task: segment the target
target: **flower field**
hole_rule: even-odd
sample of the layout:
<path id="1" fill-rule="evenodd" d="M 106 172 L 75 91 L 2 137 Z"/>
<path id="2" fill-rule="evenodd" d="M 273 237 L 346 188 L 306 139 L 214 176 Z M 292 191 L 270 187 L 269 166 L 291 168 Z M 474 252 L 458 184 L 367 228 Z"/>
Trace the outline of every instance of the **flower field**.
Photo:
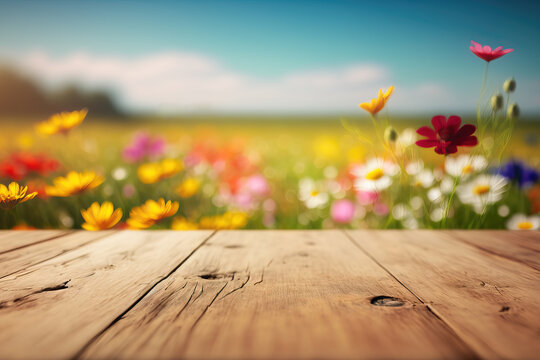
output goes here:
<path id="1" fill-rule="evenodd" d="M 375 98 L 360 104 L 357 115 L 344 118 L 323 118 L 189 117 L 177 119 L 148 118 L 114 121 L 92 116 L 92 109 L 55 114 L 48 119 L 4 119 L 0 142 L 0 225 L 3 229 L 59 228 L 97 230 L 114 228 L 191 230 L 196 229 L 222 229 L 421 228 L 479 228 L 538 229 L 540 225 L 540 127 L 539 122 L 520 120 L 515 80 L 510 79 L 498 89 L 482 89 L 476 117 L 468 119 L 451 114 L 406 119 L 389 115 L 394 88 L 381 89 Z M 511 51 L 484 47 L 474 43 L 470 50 L 487 64 Z"/>

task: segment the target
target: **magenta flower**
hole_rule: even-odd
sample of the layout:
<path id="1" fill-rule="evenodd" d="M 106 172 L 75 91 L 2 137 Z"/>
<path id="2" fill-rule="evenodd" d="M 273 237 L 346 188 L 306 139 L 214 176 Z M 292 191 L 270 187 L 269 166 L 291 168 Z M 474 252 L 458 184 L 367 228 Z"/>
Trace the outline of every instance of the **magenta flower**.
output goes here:
<path id="1" fill-rule="evenodd" d="M 353 220 L 355 212 L 355 207 L 352 201 L 345 199 L 341 199 L 343 200 L 338 200 L 332 203 L 331 210 L 331 216 L 334 221 L 338 223 L 349 223 Z"/>
<path id="2" fill-rule="evenodd" d="M 490 46 L 483 46 L 471 40 L 471 43 L 475 46 L 470 46 L 470 50 L 477 56 L 485 61 L 489 62 L 498 58 L 513 51 L 513 49 L 503 49 L 502 45 L 496 48 L 497 49 L 492 50 Z"/>
<path id="3" fill-rule="evenodd" d="M 164 139 L 160 137 L 152 137 L 146 133 L 139 133 L 134 136 L 131 144 L 126 147 L 123 152 L 123 156 L 126 162 L 136 162 L 146 159 L 144 158 L 154 159 L 158 158 L 164 154 L 165 150 L 166 143 Z"/>
<path id="4" fill-rule="evenodd" d="M 439 115 L 433 117 L 431 121 L 434 128 L 434 130 L 427 126 L 423 126 L 417 130 L 417 134 L 427 137 L 427 139 L 417 140 L 416 145 L 426 148 L 435 147 L 435 151 L 436 153 L 445 155 L 457 152 L 457 146 L 476 146 L 478 142 L 477 137 L 472 135 L 476 130 L 475 126 L 470 124 L 466 124 L 461 127 L 461 118 L 457 116 L 450 116 L 447 121 L 445 116 Z"/>

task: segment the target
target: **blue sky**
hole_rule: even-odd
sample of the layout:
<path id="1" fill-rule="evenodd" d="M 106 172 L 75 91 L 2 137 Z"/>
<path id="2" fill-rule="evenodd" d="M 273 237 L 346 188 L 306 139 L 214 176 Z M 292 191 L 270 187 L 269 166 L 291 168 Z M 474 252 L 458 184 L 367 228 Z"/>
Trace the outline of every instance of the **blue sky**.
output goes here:
<path id="1" fill-rule="evenodd" d="M 433 102 L 439 101 L 441 110 L 467 111 L 476 102 L 484 63 L 467 50 L 471 39 L 483 44 L 515 48 L 514 52 L 490 64 L 490 85 L 494 88 L 511 75 L 518 80 L 517 101 L 531 113 L 540 113 L 540 49 L 538 45 L 540 4 L 536 2 L 477 1 L 473 2 L 421 1 L 381 1 L 373 2 L 351 1 L 175 1 L 2 1 L 0 5 L 0 57 L 10 61 L 25 64 L 27 59 L 39 53 L 49 59 L 28 70 L 47 72 L 47 64 L 64 61 L 74 54 L 86 54 L 87 66 L 104 59 L 140 60 L 161 54 L 194 54 L 217 64 L 212 74 L 226 73 L 234 84 L 244 81 L 271 89 L 260 94 L 297 90 L 274 83 L 289 83 L 289 77 L 328 74 L 337 76 L 329 91 L 345 88 L 356 93 L 357 100 L 350 109 L 380 87 L 396 84 L 396 99 L 400 88 L 418 97 L 396 100 L 396 109 L 410 112 L 435 110 Z M 241 99 L 248 90 L 230 98 L 232 107 L 195 96 L 192 102 L 185 100 L 175 105 L 173 97 L 167 101 L 166 108 L 172 111 L 197 108 L 198 103 L 216 110 L 243 110 Z M 127 83 L 108 83 L 64 73 L 56 69 L 57 81 L 75 80 L 90 86 L 105 86 L 114 90 L 127 107 L 133 106 L 138 97 L 132 94 L 122 99 Z M 245 105 L 248 111 L 284 110 L 309 111 L 311 107 L 308 99 L 297 98 L 298 106 L 292 103 L 281 109 L 276 95 L 268 95 L 269 102 L 251 99 L 252 107 Z M 344 78 L 335 74 L 359 67 L 378 68 L 379 75 L 354 87 L 338 86 Z M 332 99 L 322 111 L 349 111 L 347 103 Z M 322 90 L 314 94 L 307 92 L 318 104 L 324 96 Z M 144 106 L 149 109 L 158 108 L 162 105 L 151 101 Z M 44 81 L 53 82 L 52 74 L 43 75 Z M 219 90 L 211 88 L 211 96 L 219 96 Z M 427 93 L 431 97 L 425 101 L 418 99 Z M 197 81 L 212 81 L 206 72 L 204 78 Z M 225 84 L 222 91 L 232 91 Z M 178 67 L 185 63 L 178 59 Z M 177 89 L 169 84 L 169 91 Z M 244 85 L 233 85 L 236 90 Z"/>

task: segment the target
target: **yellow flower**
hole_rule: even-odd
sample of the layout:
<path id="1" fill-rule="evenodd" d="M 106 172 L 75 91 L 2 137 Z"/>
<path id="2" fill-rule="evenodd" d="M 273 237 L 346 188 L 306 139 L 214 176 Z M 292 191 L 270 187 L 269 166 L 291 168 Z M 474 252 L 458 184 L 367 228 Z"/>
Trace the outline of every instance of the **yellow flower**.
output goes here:
<path id="1" fill-rule="evenodd" d="M 141 182 L 147 184 L 151 184 L 155 183 L 160 180 L 161 174 L 161 166 L 157 163 L 147 163 L 139 166 L 137 172 L 139 178 Z"/>
<path id="2" fill-rule="evenodd" d="M 240 212 L 227 212 L 222 215 L 203 217 L 200 221 L 200 227 L 204 229 L 229 230 L 238 229 L 245 227 L 247 223 L 248 217 L 246 213 Z"/>
<path id="3" fill-rule="evenodd" d="M 114 210 L 113 204 L 110 202 L 105 202 L 100 206 L 98 202 L 94 202 L 87 210 L 81 210 L 81 213 L 86 222 L 81 226 L 86 230 L 93 231 L 104 230 L 109 229 L 113 227 L 121 220 L 123 213 L 121 209 Z"/>
<path id="4" fill-rule="evenodd" d="M 160 162 L 161 171 L 161 179 L 167 178 L 172 176 L 178 173 L 184 169 L 184 164 L 182 161 L 175 159 L 165 159 Z"/>
<path id="5" fill-rule="evenodd" d="M 87 190 L 93 189 L 100 185 L 105 179 L 92 171 L 87 171 L 80 173 L 71 170 L 65 177 L 58 177 L 53 180 L 54 186 L 47 186 L 45 190 L 48 196 L 66 197 L 81 193 Z"/>
<path id="6" fill-rule="evenodd" d="M 184 198 L 188 198 L 196 194 L 200 187 L 200 182 L 198 179 L 190 177 L 191 178 L 186 178 L 176 189 L 177 194 L 181 197 Z"/>
<path id="7" fill-rule="evenodd" d="M 18 204 L 27 201 L 33 198 L 39 193 L 35 192 L 28 194 L 27 193 L 28 188 L 26 186 L 22 187 L 16 182 L 11 182 L 7 188 L 4 184 L 0 184 L 0 207 L 4 209 L 10 209 L 14 208 Z"/>
<path id="8" fill-rule="evenodd" d="M 187 230 L 197 230 L 199 227 L 197 223 L 190 221 L 183 217 L 179 216 L 174 218 L 172 223 L 172 227 L 170 227 L 174 230 L 178 230 L 182 231 Z"/>
<path id="9" fill-rule="evenodd" d="M 184 166 L 183 162 L 179 160 L 173 159 L 165 159 L 160 162 L 154 163 L 146 163 L 139 166 L 137 172 L 140 181 L 146 184 L 152 184 L 157 182 L 163 179 L 168 178 L 178 173 L 183 170 Z"/>
<path id="10" fill-rule="evenodd" d="M 179 210 L 179 202 L 165 201 L 162 197 L 158 201 L 148 200 L 142 205 L 134 208 L 130 211 L 130 217 L 127 221 L 128 226 L 133 229 L 144 229 L 153 225 L 157 222 L 167 217 L 174 215 Z"/>
<path id="11" fill-rule="evenodd" d="M 48 120 L 37 124 L 36 129 L 37 132 L 43 135 L 51 135 L 59 133 L 65 133 L 82 123 L 85 118 L 87 114 L 87 109 L 83 109 L 79 111 L 68 112 L 64 112 L 52 115 Z"/>
<path id="12" fill-rule="evenodd" d="M 390 86 L 384 95 L 382 89 L 379 90 L 378 97 L 371 100 L 371 102 L 366 102 L 359 104 L 360 107 L 373 115 L 377 114 L 377 113 L 383 109 L 386 103 L 392 94 L 395 86 Z"/>

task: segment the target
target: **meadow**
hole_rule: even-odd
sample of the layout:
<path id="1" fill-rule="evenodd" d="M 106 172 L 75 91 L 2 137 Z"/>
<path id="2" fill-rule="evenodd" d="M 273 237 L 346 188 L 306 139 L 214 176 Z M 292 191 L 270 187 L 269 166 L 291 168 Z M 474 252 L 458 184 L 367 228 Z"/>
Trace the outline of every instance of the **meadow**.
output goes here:
<path id="1" fill-rule="evenodd" d="M 138 228 L 186 230 L 201 228 L 231 229 L 412 228 L 510 228 L 518 226 L 512 217 L 530 215 L 539 211 L 540 191 L 536 180 L 524 184 L 519 174 L 506 173 L 505 193 L 487 207 L 480 209 L 460 198 L 452 185 L 467 184 L 475 175 L 494 174 L 505 168 L 524 167 L 540 170 L 540 122 L 520 120 L 501 159 L 493 157 L 478 169 L 471 169 L 471 155 L 480 156 L 474 148 L 462 150 L 457 154 L 442 157 L 431 149 L 420 148 L 413 143 L 421 138 L 415 130 L 429 122 L 430 117 L 404 118 L 392 117 L 392 133 L 377 134 L 370 119 L 362 113 L 344 119 L 329 117 L 233 117 L 205 116 L 174 118 L 139 118 L 116 120 L 93 117 L 90 109 L 83 122 L 68 132 L 45 136 L 34 129 L 41 119 L 4 119 L 0 141 L 0 174 L 3 185 L 15 181 L 38 193 L 35 198 L 0 211 L 0 225 L 4 228 L 26 229 L 39 228 L 80 228 L 87 220 L 80 211 L 90 209 L 93 203 L 111 202 L 113 207 L 107 210 L 95 208 L 95 215 L 121 208 L 121 217 L 113 225 L 120 228 Z M 395 167 L 388 175 L 392 185 L 380 190 L 357 187 L 360 169 L 374 159 L 382 159 Z M 103 181 L 69 194 L 58 194 L 58 186 L 54 189 L 55 179 L 71 172 L 92 172 Z M 159 220 L 143 223 L 126 220 L 149 199 L 157 200 L 172 201 Z M 456 159 L 460 156 L 464 173 L 456 177 L 448 174 L 448 158 Z M 482 142 L 484 150 L 494 146 L 493 134 L 487 134 Z M 398 153 L 407 154 L 403 163 L 394 156 Z M 378 136 L 385 136 L 381 144 Z M 532 227 L 537 227 L 532 217 Z"/>
<path id="2" fill-rule="evenodd" d="M 540 193 L 539 122 L 522 116 L 517 101 L 515 79 L 509 78 L 495 88 L 486 89 L 490 62 L 510 53 L 513 49 L 494 48 L 471 41 L 470 51 L 485 64 L 475 117 L 436 114 L 407 119 L 394 116 L 388 109 L 395 86 L 379 90 L 376 96 L 359 103 L 359 114 L 347 117 L 309 117 L 203 116 L 176 118 L 140 117 L 128 119 L 106 119 L 92 116 L 92 108 L 72 109 L 39 119 L 4 118 L 0 140 L 0 225 L 6 229 L 67 228 L 94 230 L 117 228 L 190 230 L 197 229 L 258 229 L 383 228 L 436 229 L 459 228 L 505 228 L 515 230 L 536 230 L 540 228 Z"/>

